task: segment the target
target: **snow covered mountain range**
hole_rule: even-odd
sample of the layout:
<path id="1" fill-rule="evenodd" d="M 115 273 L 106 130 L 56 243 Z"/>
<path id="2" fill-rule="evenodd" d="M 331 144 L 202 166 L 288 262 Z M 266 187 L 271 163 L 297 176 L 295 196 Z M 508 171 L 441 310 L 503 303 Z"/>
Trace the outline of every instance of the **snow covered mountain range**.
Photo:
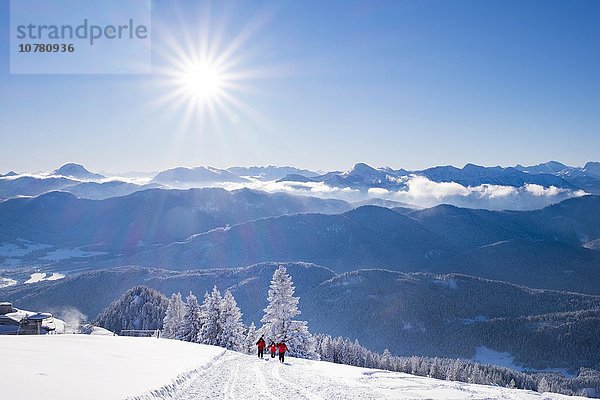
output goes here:
<path id="1" fill-rule="evenodd" d="M 485 167 L 469 164 L 465 165 L 462 169 L 451 166 L 440 166 L 417 171 L 395 170 L 388 168 L 375 168 L 363 163 L 357 163 L 351 170 L 344 172 L 330 172 L 326 174 L 310 178 L 309 181 L 326 183 L 333 186 L 356 188 L 382 188 L 389 189 L 406 187 L 407 178 L 411 175 L 423 176 L 434 182 L 455 182 L 465 186 L 478 186 L 483 184 L 518 187 L 527 184 L 535 184 L 547 187 L 552 185 L 559 188 L 574 189 L 573 185 L 559 176 L 554 174 L 538 172 L 532 173 L 523 172 L 515 168 Z M 300 179 L 296 176 L 283 177 L 280 181 L 292 181 Z"/>
<path id="2" fill-rule="evenodd" d="M 127 173 L 123 174 L 101 174 L 90 172 L 80 164 L 68 163 L 50 173 L 32 174 L 11 172 L 0 176 L 0 199 L 22 196 L 34 196 L 53 190 L 67 191 L 83 198 L 100 199 L 127 194 L 154 187 L 178 188 L 182 189 L 211 186 L 231 188 L 247 187 L 272 191 L 297 191 L 348 199 L 349 193 L 355 192 L 353 198 L 359 200 L 376 195 L 386 197 L 390 200 L 405 200 L 431 206 L 435 198 L 420 198 L 410 191 L 427 182 L 433 183 L 437 196 L 443 194 L 447 197 L 442 201 L 463 205 L 487 198 L 491 189 L 498 196 L 498 188 L 510 188 L 538 192 L 542 189 L 554 188 L 552 193 L 543 194 L 557 198 L 547 200 L 546 205 L 574 195 L 579 192 L 600 194 L 600 162 L 589 162 L 583 167 L 570 167 L 555 161 L 546 163 L 527 167 L 519 165 L 512 167 L 486 167 L 468 164 L 461 168 L 450 166 L 438 166 L 421 170 L 394 169 L 387 167 L 375 168 L 363 163 L 357 163 L 348 171 L 317 172 L 291 167 L 270 166 L 260 167 L 234 167 L 223 169 L 206 166 L 173 168 L 158 173 L 150 179 L 144 174 Z M 513 208 L 509 203 L 491 203 L 491 208 Z M 452 197 L 458 191 L 467 200 Z M 449 193 L 447 185 L 436 184 L 457 184 Z M 521 208 L 537 206 L 521 204 Z"/>
<path id="3" fill-rule="evenodd" d="M 600 369 L 597 332 L 600 327 L 600 227 L 599 164 L 591 162 L 579 169 L 552 162 L 530 167 L 436 167 L 418 171 L 373 168 L 360 162 L 347 172 L 314 172 L 288 167 L 176 168 L 148 177 L 117 176 L 94 173 L 77 164 L 68 164 L 48 174 L 8 174 L 0 178 L 0 298 L 26 308 L 48 310 L 59 316 L 71 313 L 93 319 L 111 302 L 136 285 L 147 285 L 165 294 L 194 292 L 200 295 L 215 284 L 223 291 L 230 289 L 242 309 L 246 323 L 259 321 L 269 278 L 277 264 L 285 264 L 295 280 L 303 314 L 314 332 L 357 339 L 378 352 L 389 346 L 394 354 L 474 359 L 482 354 L 501 354 L 515 366 L 538 369 L 559 368 L 573 372 L 580 367 Z"/>

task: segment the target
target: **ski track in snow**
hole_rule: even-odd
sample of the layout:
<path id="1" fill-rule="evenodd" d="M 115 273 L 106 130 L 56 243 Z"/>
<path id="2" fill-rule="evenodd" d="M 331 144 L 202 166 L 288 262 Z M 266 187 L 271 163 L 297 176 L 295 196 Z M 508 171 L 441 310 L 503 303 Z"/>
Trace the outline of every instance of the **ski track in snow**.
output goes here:
<path id="1" fill-rule="evenodd" d="M 483 399 L 521 400 L 532 399 L 548 400 L 568 397 L 554 394 L 541 394 L 527 391 L 438 380 L 381 370 L 372 370 L 326 363 L 316 363 L 301 359 L 291 358 L 283 364 L 276 359 L 266 358 L 261 360 L 256 357 L 230 351 L 226 351 L 212 362 L 209 368 L 205 368 L 191 374 L 184 383 L 175 387 L 166 398 L 178 400 L 203 400 L 207 399 L 226 400 L 238 399 L 249 400 L 355 400 L 430 399 L 434 400 Z"/>
<path id="2" fill-rule="evenodd" d="M 388 398 L 380 393 L 374 393 L 372 388 L 365 384 L 364 387 L 357 386 L 355 381 L 352 385 L 326 377 L 319 376 L 317 371 L 312 371 L 304 360 L 292 359 L 283 364 L 276 359 L 269 358 L 261 359 L 229 351 L 221 357 L 208 369 L 202 371 L 195 377 L 189 380 L 171 395 L 176 400 L 194 400 L 215 399 L 224 400 L 245 399 L 270 400 L 285 399 L 303 400 L 356 399 L 365 400 Z M 306 382 L 310 382 L 310 389 L 305 388 Z"/>
<path id="3" fill-rule="evenodd" d="M 174 399 L 189 400 L 217 399 L 221 400 L 252 399 L 277 398 L 268 389 L 262 376 L 262 371 L 254 366 L 247 362 L 246 356 L 232 352 L 227 352 L 210 367 L 202 371 L 171 395 Z"/>

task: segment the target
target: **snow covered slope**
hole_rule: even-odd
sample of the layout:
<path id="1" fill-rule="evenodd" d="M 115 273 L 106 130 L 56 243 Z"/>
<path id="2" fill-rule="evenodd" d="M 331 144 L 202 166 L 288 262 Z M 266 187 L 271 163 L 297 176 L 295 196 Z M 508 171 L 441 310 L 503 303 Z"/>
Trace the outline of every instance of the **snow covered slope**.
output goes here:
<path id="1" fill-rule="evenodd" d="M 196 345 L 182 342 L 152 338 L 141 338 L 67 334 L 61 335 L 27 336 L 0 336 L 0 374 L 3 382 L 11 382 L 2 386 L 0 396 L 1 400 L 30 400 L 35 399 L 56 400 L 98 400 L 123 399 L 129 396 L 141 394 L 151 389 L 157 389 L 174 381 L 180 374 L 207 365 L 225 350 L 217 347 Z"/>
<path id="2" fill-rule="evenodd" d="M 156 399 L 166 398 L 184 400 L 209 399 L 421 399 L 487 399 L 491 398 L 514 399 L 560 399 L 568 397 L 554 394 L 540 394 L 526 391 L 437 380 L 399 373 L 289 358 L 284 365 L 273 359 L 260 360 L 255 357 L 227 351 L 221 348 L 163 339 L 70 335 L 0 337 L 0 374 L 3 382 L 11 382 L 1 386 L 2 400 L 57 399 L 65 400 Z"/>

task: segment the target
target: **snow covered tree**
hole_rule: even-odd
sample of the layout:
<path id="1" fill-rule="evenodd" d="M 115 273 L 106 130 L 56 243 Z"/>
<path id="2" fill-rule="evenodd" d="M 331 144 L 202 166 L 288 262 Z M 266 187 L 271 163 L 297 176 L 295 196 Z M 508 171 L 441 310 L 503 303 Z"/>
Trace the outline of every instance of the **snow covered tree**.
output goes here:
<path id="1" fill-rule="evenodd" d="M 242 314 L 231 292 L 227 290 L 221 302 L 220 313 L 220 320 L 221 330 L 218 339 L 218 344 L 222 347 L 233 350 L 238 350 L 243 351 L 244 343 L 244 325 L 242 321 Z"/>
<path id="2" fill-rule="evenodd" d="M 291 278 L 287 273 L 286 268 L 280 265 L 273 275 L 268 293 L 268 298 L 269 304 L 264 310 L 265 314 L 261 320 L 263 324 L 261 331 L 267 339 L 276 342 L 284 341 L 288 344 L 290 355 L 303 358 L 318 359 L 319 357 L 316 351 L 316 342 L 308 330 L 307 322 L 303 321 L 297 321 L 292 319 L 301 313 L 298 308 L 299 298 L 293 296 L 295 289 Z"/>
<path id="3" fill-rule="evenodd" d="M 308 323 L 305 321 L 297 321 L 293 320 L 291 322 L 286 343 L 290 349 L 290 355 L 300 358 L 315 360 L 321 359 L 316 350 L 316 342 L 314 338 L 308 330 Z"/>
<path id="4" fill-rule="evenodd" d="M 442 379 L 441 367 L 439 361 L 437 357 L 435 357 L 430 365 L 429 370 L 429 376 L 436 379 Z"/>
<path id="5" fill-rule="evenodd" d="M 256 344 L 258 334 L 254 323 L 252 322 L 248 328 L 247 327 L 246 335 L 244 343 L 244 348 L 242 351 L 248 354 L 253 354 L 255 349 L 255 342 Z"/>
<path id="6" fill-rule="evenodd" d="M 179 329 L 183 323 L 186 310 L 186 306 L 183 301 L 180 293 L 173 293 L 169 301 L 169 304 L 163 322 L 163 328 L 162 335 L 164 338 L 175 339 Z"/>
<path id="7" fill-rule="evenodd" d="M 332 340 L 331 336 L 328 335 L 324 335 L 319 344 L 318 350 L 321 356 L 321 360 L 333 362 L 333 351 Z"/>
<path id="8" fill-rule="evenodd" d="M 551 387 L 546 377 L 542 377 L 538 384 L 538 388 L 537 391 L 541 393 L 549 392 L 551 389 Z"/>
<path id="9" fill-rule="evenodd" d="M 287 273 L 285 267 L 280 266 L 275 272 L 271 281 L 268 297 L 269 304 L 264 310 L 265 314 L 261 320 L 263 324 L 262 332 L 267 338 L 276 342 L 280 342 L 289 338 L 290 328 L 292 319 L 300 313 L 298 309 L 299 298 L 293 296 L 295 288 L 292 285 L 292 279 Z"/>
<path id="10" fill-rule="evenodd" d="M 144 286 L 136 286 L 128 291 L 122 296 L 103 311 L 99 315 L 95 324 L 118 334 L 123 330 L 154 330 L 162 328 L 163 321 L 168 304 L 168 299 L 161 293 L 151 288 Z"/>
<path id="11" fill-rule="evenodd" d="M 221 318 L 221 304 L 222 298 L 219 290 L 214 286 L 210 295 L 206 293 L 203 305 L 203 324 L 202 328 L 198 334 L 198 342 L 206 344 L 219 346 L 222 331 Z"/>
<path id="12" fill-rule="evenodd" d="M 202 321 L 203 313 L 195 295 L 190 292 L 186 299 L 186 305 L 183 320 L 177 332 L 176 339 L 192 342 L 196 342 L 197 340 L 198 334 L 203 326 Z"/>

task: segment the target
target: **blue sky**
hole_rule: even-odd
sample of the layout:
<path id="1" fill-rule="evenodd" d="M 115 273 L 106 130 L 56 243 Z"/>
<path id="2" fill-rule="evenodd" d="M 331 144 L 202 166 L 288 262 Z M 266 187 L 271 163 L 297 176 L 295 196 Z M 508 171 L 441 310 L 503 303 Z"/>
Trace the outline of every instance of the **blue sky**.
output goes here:
<path id="1" fill-rule="evenodd" d="M 151 75 L 9 75 L 9 7 L 6 1 L 0 3 L 0 172 L 50 170 L 67 161 L 81 162 L 91 169 L 112 171 L 159 170 L 178 165 L 292 165 L 315 169 L 346 169 L 359 160 L 377 166 L 413 169 L 445 164 L 461 166 L 468 162 L 489 165 L 531 164 L 554 159 L 577 166 L 600 156 L 600 1 L 342 1 L 212 2 L 208 19 L 206 2 L 157 0 L 152 3 L 152 46 L 155 71 L 168 69 L 173 60 L 163 54 L 173 42 L 184 43 L 187 36 L 196 44 L 207 29 L 211 38 L 220 31 L 223 47 L 243 36 L 248 39 L 236 50 L 234 71 L 254 71 L 229 93 L 241 107 L 225 107 L 210 118 L 185 120 L 185 104 L 181 98 L 157 103 L 169 93 L 157 72 Z M 245 37 L 246 27 L 256 28 Z"/>

